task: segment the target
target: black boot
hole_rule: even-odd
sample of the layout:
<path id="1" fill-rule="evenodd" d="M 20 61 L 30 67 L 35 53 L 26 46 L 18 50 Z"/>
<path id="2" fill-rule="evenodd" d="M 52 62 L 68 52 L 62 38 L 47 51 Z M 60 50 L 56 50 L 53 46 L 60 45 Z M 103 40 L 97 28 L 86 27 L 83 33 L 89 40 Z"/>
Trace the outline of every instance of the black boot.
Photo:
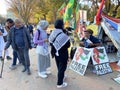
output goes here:
<path id="1" fill-rule="evenodd" d="M 21 71 L 24 72 L 27 70 L 25 66 L 24 69 Z"/>
<path id="2" fill-rule="evenodd" d="M 27 74 L 30 75 L 31 73 L 30 68 L 27 68 Z"/>

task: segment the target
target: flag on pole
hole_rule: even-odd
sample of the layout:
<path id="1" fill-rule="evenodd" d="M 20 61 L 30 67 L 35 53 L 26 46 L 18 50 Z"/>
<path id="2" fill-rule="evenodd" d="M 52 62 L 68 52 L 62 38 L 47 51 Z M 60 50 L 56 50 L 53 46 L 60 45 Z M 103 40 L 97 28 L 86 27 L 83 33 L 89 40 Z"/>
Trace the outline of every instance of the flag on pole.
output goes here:
<path id="1" fill-rule="evenodd" d="M 104 4 L 105 0 L 102 0 L 102 1 L 98 10 L 96 16 L 96 24 L 99 25 L 100 24 L 100 20 L 102 11 Z"/>
<path id="2" fill-rule="evenodd" d="M 72 11 L 74 4 L 74 0 L 69 0 L 69 1 L 66 8 L 64 16 L 64 22 L 67 21 L 69 21 L 71 18 Z"/>
<path id="3" fill-rule="evenodd" d="M 80 18 L 79 7 L 80 9 L 79 3 L 77 3 L 76 10 L 76 17 L 75 24 L 76 22 L 75 30 L 78 32 L 79 27 L 80 25 L 79 26 L 80 22 Z"/>
<path id="4" fill-rule="evenodd" d="M 62 15 L 65 11 L 66 7 L 66 3 L 64 2 L 60 8 L 58 10 L 59 14 L 61 14 Z"/>

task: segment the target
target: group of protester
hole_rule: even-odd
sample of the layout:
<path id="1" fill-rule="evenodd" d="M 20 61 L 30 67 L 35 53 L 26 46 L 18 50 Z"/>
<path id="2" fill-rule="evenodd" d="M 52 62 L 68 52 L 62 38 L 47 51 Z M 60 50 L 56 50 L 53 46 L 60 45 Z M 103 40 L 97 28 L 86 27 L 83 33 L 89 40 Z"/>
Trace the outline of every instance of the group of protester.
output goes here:
<path id="1" fill-rule="evenodd" d="M 50 69 L 51 66 L 50 61 L 50 55 L 48 46 L 50 45 L 51 47 L 51 54 L 52 58 L 55 58 L 56 63 L 58 72 L 57 77 L 58 77 L 57 84 L 57 88 L 67 87 L 67 83 L 65 82 L 64 81 L 66 75 L 65 74 L 65 73 L 67 66 L 69 54 L 68 53 L 68 49 L 70 46 L 70 39 L 68 35 L 64 32 L 64 23 L 62 19 L 57 19 L 54 25 L 55 28 L 48 37 L 46 31 L 49 25 L 48 21 L 44 20 L 40 20 L 34 33 L 34 35 L 32 31 L 33 41 L 36 46 L 37 44 L 36 50 L 38 62 L 37 69 L 38 67 L 38 76 L 40 76 L 42 78 L 47 78 L 49 73 L 50 74 L 51 74 Z M 11 44 L 13 51 L 13 62 L 11 66 L 10 65 L 10 69 L 14 69 L 16 68 L 17 60 L 18 58 L 19 64 L 23 64 L 23 68 L 22 72 L 27 72 L 28 76 L 29 75 L 31 74 L 30 65 L 29 49 L 32 49 L 31 39 L 30 32 L 31 34 L 30 28 L 33 29 L 32 27 L 28 26 L 27 27 L 20 21 L 22 20 L 17 19 L 14 21 L 11 19 L 7 19 L 6 21 L 6 25 L 4 29 L 4 32 L 0 31 L 0 57 L 3 58 L 2 56 L 2 52 L 3 50 L 6 52 L 10 46 Z M 99 40 L 93 36 L 92 35 L 92 31 L 90 30 L 84 30 L 84 38 L 80 41 L 80 45 L 87 48 L 99 46 L 100 44 Z M 7 39 L 5 42 L 3 37 L 6 36 L 7 34 Z"/>
<path id="2" fill-rule="evenodd" d="M 42 78 L 47 78 L 50 73 L 50 65 L 51 67 L 50 60 L 50 54 L 48 48 L 49 42 L 51 46 L 51 51 L 52 57 L 55 57 L 56 63 L 58 69 L 58 73 L 57 88 L 67 87 L 67 83 L 64 82 L 65 74 L 64 76 L 67 65 L 68 59 L 68 50 L 67 50 L 70 46 L 70 40 L 68 36 L 63 32 L 64 28 L 64 25 L 63 20 L 57 20 L 55 23 L 55 28 L 52 32 L 48 38 L 47 33 L 46 31 L 49 25 L 48 21 L 44 20 L 40 20 L 37 26 L 37 28 L 33 36 L 33 43 L 37 45 L 36 50 L 36 51 L 38 58 L 38 76 L 40 76 Z M 26 26 L 20 21 L 22 20 L 17 19 L 14 21 L 11 19 L 7 19 L 6 22 L 7 30 L 4 27 L 4 31 L 9 31 L 6 33 L 7 37 L 6 44 L 3 37 L 4 37 L 5 32 L 0 31 L 0 42 L 4 43 L 4 45 L 0 44 L 0 47 L 1 51 L 7 51 L 11 44 L 13 51 L 13 62 L 10 68 L 10 69 L 14 69 L 16 68 L 17 60 L 18 58 L 19 64 L 23 64 L 23 68 L 22 72 L 27 72 L 28 75 L 32 74 L 31 73 L 30 66 L 29 49 L 32 49 L 31 43 L 31 39 L 30 32 Z M 1 56 L 3 59 L 2 55 L 1 53 Z"/>
<path id="3" fill-rule="evenodd" d="M 55 56 L 56 66 L 57 64 L 58 73 L 57 88 L 59 88 L 66 87 L 68 83 L 64 82 L 66 67 L 67 69 L 68 55 L 68 49 L 70 46 L 70 40 L 68 36 L 63 32 L 64 28 L 64 25 L 63 20 L 58 20 L 56 21 L 54 27 L 55 25 L 55 28 L 51 33 L 49 37 L 49 39 L 46 32 L 46 31 L 48 27 L 49 23 L 45 20 L 41 20 L 38 24 L 37 29 L 35 32 L 33 40 L 36 45 L 37 43 L 36 52 L 38 55 L 38 75 L 43 78 L 45 78 L 48 76 L 46 75 L 51 73 L 49 68 L 50 66 L 50 54 L 47 52 L 49 52 L 48 47 L 48 42 L 50 43 L 51 47 L 51 54 L 53 59 Z"/>

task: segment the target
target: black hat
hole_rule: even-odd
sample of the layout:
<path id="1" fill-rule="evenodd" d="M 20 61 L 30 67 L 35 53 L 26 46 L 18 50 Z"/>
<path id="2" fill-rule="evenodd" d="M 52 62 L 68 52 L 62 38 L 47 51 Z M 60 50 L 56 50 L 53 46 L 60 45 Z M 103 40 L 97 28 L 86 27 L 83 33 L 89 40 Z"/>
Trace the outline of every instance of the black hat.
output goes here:
<path id="1" fill-rule="evenodd" d="M 58 29 L 63 29 L 64 27 L 64 23 L 62 19 L 58 19 L 58 21 L 57 19 L 54 25 L 55 28 Z"/>

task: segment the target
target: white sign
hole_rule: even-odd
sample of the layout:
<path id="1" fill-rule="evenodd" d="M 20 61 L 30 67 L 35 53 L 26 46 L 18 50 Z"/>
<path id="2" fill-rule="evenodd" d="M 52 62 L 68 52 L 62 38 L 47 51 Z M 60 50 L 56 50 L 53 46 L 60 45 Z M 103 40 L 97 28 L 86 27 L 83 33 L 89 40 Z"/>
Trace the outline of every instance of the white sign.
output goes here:
<path id="1" fill-rule="evenodd" d="M 93 51 L 91 55 L 93 63 L 93 65 L 104 63 L 109 62 L 108 57 L 107 55 L 104 47 L 95 47 L 97 48 L 93 48 Z"/>
<path id="2" fill-rule="evenodd" d="M 75 53 L 74 57 L 70 65 L 70 69 L 71 69 L 76 72 L 82 75 L 84 75 L 89 61 L 90 59 L 91 54 L 92 50 L 93 49 L 82 48 L 84 47 L 81 47 L 77 48 L 77 49 Z"/>
<path id="3" fill-rule="evenodd" d="M 100 75 L 106 74 L 112 72 L 112 70 L 109 64 L 109 61 L 104 47 L 95 47 L 97 48 L 93 48 L 93 51 L 91 55 L 92 59 L 93 65 L 95 65 L 96 74 L 99 75 Z"/>
<path id="4" fill-rule="evenodd" d="M 106 74 L 112 72 L 112 70 L 109 64 L 110 63 L 104 63 L 96 65 L 95 66 L 96 74 L 99 75 L 101 75 Z"/>
<path id="5" fill-rule="evenodd" d="M 80 21 L 85 22 L 87 21 L 87 11 L 85 10 L 80 10 Z"/>

